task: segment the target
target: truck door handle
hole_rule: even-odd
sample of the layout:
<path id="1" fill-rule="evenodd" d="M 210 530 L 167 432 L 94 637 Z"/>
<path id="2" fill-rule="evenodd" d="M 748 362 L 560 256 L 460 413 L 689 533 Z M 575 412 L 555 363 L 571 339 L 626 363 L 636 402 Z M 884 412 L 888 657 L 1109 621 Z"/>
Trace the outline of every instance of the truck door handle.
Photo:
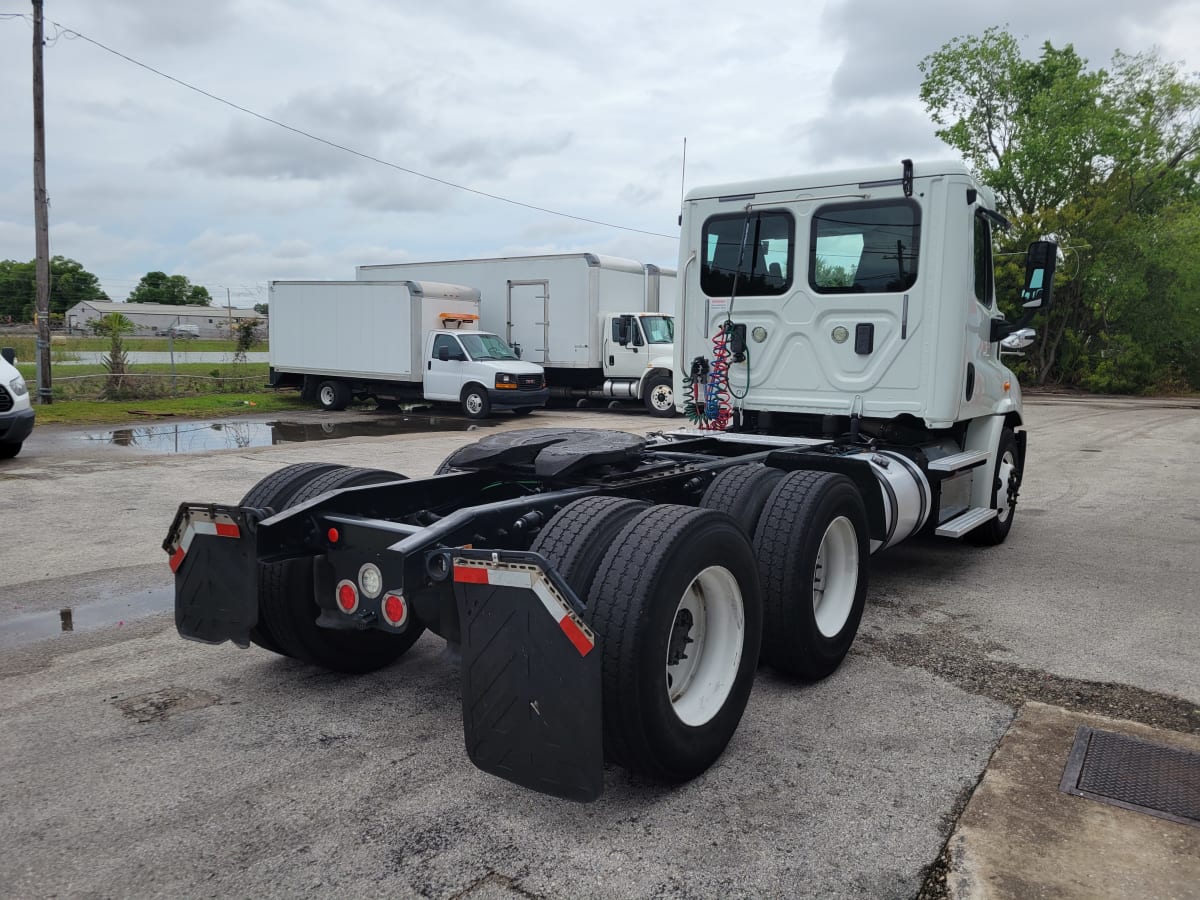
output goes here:
<path id="1" fill-rule="evenodd" d="M 615 365 L 615 360 L 614 355 L 610 354 L 608 360 L 610 366 Z"/>
<path id="2" fill-rule="evenodd" d="M 431 371 L 432 367 L 432 362 L 428 360 L 427 365 L 427 370 Z"/>

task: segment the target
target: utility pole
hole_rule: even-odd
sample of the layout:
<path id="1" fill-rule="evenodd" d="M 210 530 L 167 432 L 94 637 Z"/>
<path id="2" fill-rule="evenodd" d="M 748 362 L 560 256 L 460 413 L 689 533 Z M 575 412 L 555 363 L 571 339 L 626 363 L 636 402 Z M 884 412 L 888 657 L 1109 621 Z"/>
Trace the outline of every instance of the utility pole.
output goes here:
<path id="1" fill-rule="evenodd" d="M 229 287 L 227 287 L 227 325 L 230 339 L 234 339 L 234 334 L 232 321 L 231 302 L 231 292 Z"/>
<path id="2" fill-rule="evenodd" d="M 34 123 L 34 178 L 36 269 L 37 364 L 38 399 L 41 404 L 52 404 L 49 304 L 50 272 L 47 199 L 46 195 L 43 62 L 43 0 L 33 0 L 33 101 Z"/>

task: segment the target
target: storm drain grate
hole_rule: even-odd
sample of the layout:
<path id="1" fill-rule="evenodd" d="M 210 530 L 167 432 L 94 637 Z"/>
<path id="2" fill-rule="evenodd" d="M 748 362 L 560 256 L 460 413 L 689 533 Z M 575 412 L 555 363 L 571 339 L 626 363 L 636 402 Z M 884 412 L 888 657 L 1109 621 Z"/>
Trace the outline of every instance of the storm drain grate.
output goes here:
<path id="1" fill-rule="evenodd" d="M 1178 749 L 1111 732 L 1080 726 L 1078 730 L 1059 788 L 1063 792 L 1184 824 L 1200 826 L 1200 753 Z"/>

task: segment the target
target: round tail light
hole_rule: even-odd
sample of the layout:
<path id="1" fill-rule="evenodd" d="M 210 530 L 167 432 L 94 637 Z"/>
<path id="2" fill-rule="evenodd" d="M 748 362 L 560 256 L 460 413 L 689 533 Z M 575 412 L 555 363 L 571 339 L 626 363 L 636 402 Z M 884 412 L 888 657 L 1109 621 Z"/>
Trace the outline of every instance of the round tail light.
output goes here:
<path id="1" fill-rule="evenodd" d="M 348 614 L 352 613 L 358 608 L 359 602 L 359 597 L 358 590 L 354 583 L 348 580 L 343 580 L 337 585 L 336 594 L 336 599 L 338 607 L 341 611 Z"/>
<path id="2" fill-rule="evenodd" d="M 398 593 L 388 593 L 384 598 L 381 605 L 382 614 L 385 621 L 393 627 L 399 627 L 406 622 L 408 614 L 408 607 L 402 595 Z"/>

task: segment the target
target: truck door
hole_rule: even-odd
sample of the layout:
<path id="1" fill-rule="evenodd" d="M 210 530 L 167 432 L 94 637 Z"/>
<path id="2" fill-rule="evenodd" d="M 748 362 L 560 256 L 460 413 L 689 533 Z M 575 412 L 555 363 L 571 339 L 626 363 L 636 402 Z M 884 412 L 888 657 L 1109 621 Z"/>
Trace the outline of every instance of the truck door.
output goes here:
<path id="1" fill-rule="evenodd" d="M 522 359 L 532 363 L 545 364 L 548 345 L 548 317 L 549 283 L 545 280 L 531 281 L 508 281 L 508 299 L 507 338 L 510 344 L 520 345 Z"/>
<path id="2" fill-rule="evenodd" d="M 423 392 L 425 399 L 459 401 L 467 366 L 467 355 L 457 338 L 451 334 L 435 334 L 433 338 L 426 358 Z"/>
<path id="3" fill-rule="evenodd" d="M 607 316 L 604 332 L 604 356 L 603 365 L 605 377 L 613 378 L 639 378 L 645 371 L 648 359 L 646 342 L 637 316 L 624 314 Z"/>

